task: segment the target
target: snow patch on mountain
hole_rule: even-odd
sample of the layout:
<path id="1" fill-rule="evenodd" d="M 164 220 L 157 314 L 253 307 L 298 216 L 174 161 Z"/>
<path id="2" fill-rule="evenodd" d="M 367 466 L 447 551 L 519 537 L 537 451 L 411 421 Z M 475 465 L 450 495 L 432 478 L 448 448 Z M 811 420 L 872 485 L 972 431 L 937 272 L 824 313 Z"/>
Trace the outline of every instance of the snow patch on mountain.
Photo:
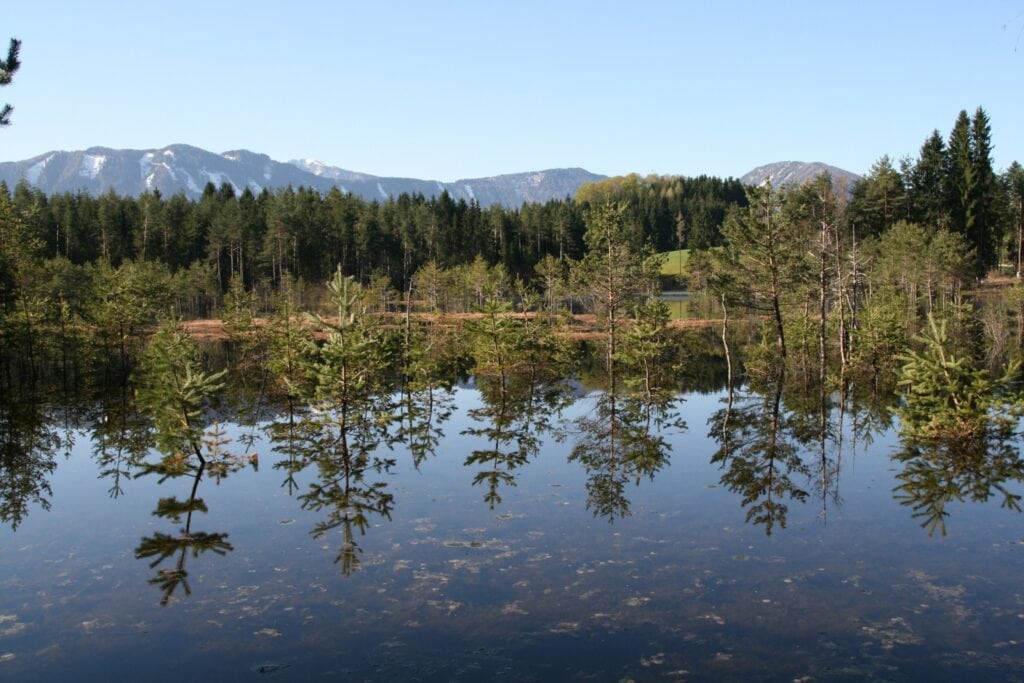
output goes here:
<path id="1" fill-rule="evenodd" d="M 231 185 L 237 195 L 240 192 L 241 188 L 228 176 L 224 173 L 216 171 L 210 171 L 206 169 L 202 169 L 201 172 L 207 179 L 211 183 L 218 188 L 225 183 Z"/>
<path id="2" fill-rule="evenodd" d="M 196 183 L 191 174 L 186 171 L 184 171 L 186 185 L 189 191 L 199 196 L 202 192 L 202 188 Z"/>
<path id="3" fill-rule="evenodd" d="M 143 182 L 146 189 L 152 189 L 155 175 L 155 168 L 157 164 L 153 160 L 156 154 L 149 152 L 142 155 L 139 159 L 140 174 L 143 178 Z"/>
<path id="4" fill-rule="evenodd" d="M 37 184 L 40 177 L 47 164 L 53 159 L 54 155 L 51 154 L 46 157 L 32 166 L 25 172 L 25 176 L 29 183 L 35 185 Z"/>
<path id="5" fill-rule="evenodd" d="M 95 179 L 101 171 L 107 159 L 105 155 L 98 155 L 84 154 L 81 165 L 79 169 L 79 175 L 86 178 Z"/>
<path id="6" fill-rule="evenodd" d="M 305 159 L 296 160 L 292 161 L 293 164 L 318 176 L 324 176 L 330 168 L 328 165 L 315 159 L 303 158 Z"/>

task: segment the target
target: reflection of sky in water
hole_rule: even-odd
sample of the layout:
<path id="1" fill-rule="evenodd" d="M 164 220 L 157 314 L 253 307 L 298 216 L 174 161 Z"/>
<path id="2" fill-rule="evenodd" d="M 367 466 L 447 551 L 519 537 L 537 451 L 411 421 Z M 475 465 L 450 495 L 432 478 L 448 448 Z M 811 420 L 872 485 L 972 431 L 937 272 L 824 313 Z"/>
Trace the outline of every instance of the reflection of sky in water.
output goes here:
<path id="1" fill-rule="evenodd" d="M 930 538 L 892 497 L 894 437 L 887 433 L 855 453 L 846 438 L 839 477 L 840 504 L 823 501 L 809 481 L 807 502 L 789 501 L 788 526 L 769 535 L 747 522 L 738 496 L 719 484 L 720 470 L 708 461 L 718 446 L 706 437 L 708 416 L 721 407 L 720 396 L 691 396 L 682 406 L 689 431 L 671 438 L 670 464 L 653 479 L 626 486 L 634 514 L 610 524 L 584 508 L 586 474 L 567 459 L 574 441 L 548 442 L 528 464 L 516 470 L 516 487 L 502 487 L 503 502 L 491 511 L 463 460 L 481 441 L 462 435 L 476 392 L 463 388 L 436 455 L 416 470 L 403 452 L 393 473 L 379 475 L 396 498 L 392 521 L 371 516 L 368 534 L 359 537 L 361 569 L 345 578 L 334 563 L 342 537 L 337 530 L 315 540 L 308 532 L 323 515 L 302 510 L 280 485 L 283 476 L 266 446 L 259 446 L 260 472 L 243 470 L 218 483 L 204 480 L 199 491 L 210 511 L 196 516 L 192 530 L 229 533 L 232 553 L 187 558 L 192 594 L 160 609 L 158 589 L 146 583 L 155 572 L 133 554 L 141 536 L 181 526 L 150 515 L 159 497 L 188 495 L 189 482 L 148 477 L 124 482 L 124 496 L 108 498 L 109 482 L 97 478 L 87 434 L 53 476 L 52 511 L 32 510 L 16 533 L 0 530 L 0 677 L 23 680 L 236 679 L 261 673 L 283 680 L 313 676 L 381 680 L 563 680 L 580 673 L 600 680 L 709 678 L 924 679 L 936 677 L 1000 680 L 1024 669 L 1024 600 L 1020 586 L 1024 541 L 1020 516 L 990 504 L 959 505 L 950 517 L 949 536 Z M 586 399 L 565 412 L 570 421 L 592 407 Z M 298 476 L 308 485 L 312 470 Z"/>

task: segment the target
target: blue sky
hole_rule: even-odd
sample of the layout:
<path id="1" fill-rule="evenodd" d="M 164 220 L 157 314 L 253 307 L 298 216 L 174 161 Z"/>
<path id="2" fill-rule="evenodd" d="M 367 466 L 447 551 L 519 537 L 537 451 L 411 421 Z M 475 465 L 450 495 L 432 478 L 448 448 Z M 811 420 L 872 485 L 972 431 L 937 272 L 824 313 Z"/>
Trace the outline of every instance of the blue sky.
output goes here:
<path id="1" fill-rule="evenodd" d="M 652 1 L 366 2 L 52 2 L 7 2 L 0 21 L 0 40 L 23 39 L 22 68 L 0 97 L 15 107 L 12 126 L 0 131 L 0 161 L 22 160 L 54 149 L 75 150 L 97 145 L 119 148 L 155 148 L 174 143 L 188 143 L 216 152 L 245 148 L 282 160 L 306 156 L 362 173 L 447 180 L 568 166 L 611 175 L 630 173 L 740 175 L 759 165 L 780 160 L 821 161 L 863 173 L 881 156 L 915 156 L 931 129 L 947 135 L 959 110 L 983 106 L 991 117 L 997 169 L 1024 158 L 1024 1 L 926 2 L 658 2 Z"/>

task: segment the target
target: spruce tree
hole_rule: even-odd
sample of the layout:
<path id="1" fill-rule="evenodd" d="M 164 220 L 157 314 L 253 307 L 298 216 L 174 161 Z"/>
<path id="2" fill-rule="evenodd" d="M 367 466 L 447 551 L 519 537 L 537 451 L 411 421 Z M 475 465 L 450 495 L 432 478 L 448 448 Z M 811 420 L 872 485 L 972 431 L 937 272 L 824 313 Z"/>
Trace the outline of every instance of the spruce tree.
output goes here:
<path id="1" fill-rule="evenodd" d="M 991 156 L 992 150 L 990 121 L 983 109 L 979 107 L 972 118 L 971 132 L 972 152 L 976 178 L 975 193 L 975 210 L 973 233 L 976 237 L 978 247 L 979 266 L 987 270 L 998 264 L 998 245 L 1000 241 L 1000 208 L 1001 200 L 996 175 L 993 169 Z"/>
<path id="2" fill-rule="evenodd" d="M 1015 273 L 1019 280 L 1022 276 L 1022 260 L 1024 260 L 1024 169 L 1019 162 L 1014 161 L 1004 175 L 1003 181 L 1009 200 L 1009 208 L 1013 233 Z"/>
<path id="3" fill-rule="evenodd" d="M 945 176 L 944 172 L 946 153 L 945 143 L 938 130 L 934 130 L 922 145 L 919 156 L 910 173 L 909 187 L 912 221 L 932 230 L 944 227 L 948 221 L 948 215 L 944 192 Z"/>
<path id="4" fill-rule="evenodd" d="M 980 277 L 998 262 L 997 246 L 998 242 L 1000 206 L 1001 201 L 991 159 L 992 146 L 990 124 L 987 114 L 979 106 L 972 120 L 964 109 L 960 112 L 949 139 L 946 168 L 947 187 L 946 192 L 953 230 L 964 235 L 976 251 L 976 275 Z"/>

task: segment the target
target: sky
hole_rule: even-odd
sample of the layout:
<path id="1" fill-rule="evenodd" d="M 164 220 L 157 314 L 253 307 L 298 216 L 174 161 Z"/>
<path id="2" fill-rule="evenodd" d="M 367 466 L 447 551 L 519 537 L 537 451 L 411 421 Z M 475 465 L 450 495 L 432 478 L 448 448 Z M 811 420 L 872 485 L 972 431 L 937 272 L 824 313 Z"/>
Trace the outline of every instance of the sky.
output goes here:
<path id="1" fill-rule="evenodd" d="M 11 126 L 0 130 L 0 161 L 20 161 L 54 150 L 81 150 L 93 146 L 150 150 L 181 142 L 217 152 L 244 148 L 282 161 L 307 157 L 357 172 L 447 181 L 561 167 L 582 167 L 594 173 L 739 176 L 760 165 L 783 160 L 820 161 L 863 174 L 882 156 L 914 158 L 932 129 L 947 137 L 959 111 L 984 107 L 991 120 L 996 170 L 1024 156 L 1024 0 L 803 2 L 606 0 L 338 1 L 66 2 L 34 0 L 7 3 L 0 18 L 0 45 L 13 36 L 22 40 L 22 67 L 0 98 L 15 107 Z"/>

